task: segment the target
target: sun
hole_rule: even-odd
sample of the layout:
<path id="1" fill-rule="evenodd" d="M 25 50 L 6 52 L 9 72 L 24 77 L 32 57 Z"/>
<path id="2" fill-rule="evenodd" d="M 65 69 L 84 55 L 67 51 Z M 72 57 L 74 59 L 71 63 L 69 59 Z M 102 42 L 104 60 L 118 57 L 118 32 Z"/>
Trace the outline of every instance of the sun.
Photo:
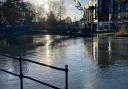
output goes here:
<path id="1" fill-rule="evenodd" d="M 44 10 L 47 12 L 49 12 L 49 8 L 48 3 L 49 0 L 37 0 L 39 6 L 40 5 L 44 5 Z"/>
<path id="2" fill-rule="evenodd" d="M 40 7 L 38 6 L 43 6 L 44 10 L 47 12 L 49 12 L 49 4 L 48 6 L 49 1 L 52 1 L 50 0 L 24 0 L 25 2 L 29 2 L 33 4 L 35 6 Z M 35 2 L 36 2 L 36 3 L 35 4 Z"/>
<path id="3" fill-rule="evenodd" d="M 49 12 L 48 0 L 45 0 L 44 4 L 44 8 L 46 12 Z"/>
<path id="4" fill-rule="evenodd" d="M 44 8 L 46 12 L 49 12 L 49 8 L 48 3 L 47 5 L 46 3 Z"/>

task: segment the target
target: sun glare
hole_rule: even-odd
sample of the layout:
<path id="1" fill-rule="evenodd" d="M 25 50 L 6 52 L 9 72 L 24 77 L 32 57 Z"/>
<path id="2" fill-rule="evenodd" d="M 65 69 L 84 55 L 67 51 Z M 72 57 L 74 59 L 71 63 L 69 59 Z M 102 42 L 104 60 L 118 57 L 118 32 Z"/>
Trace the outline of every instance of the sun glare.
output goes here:
<path id="1" fill-rule="evenodd" d="M 49 12 L 49 9 L 48 4 L 45 4 L 45 8 L 44 6 L 46 12 Z"/>
<path id="2" fill-rule="evenodd" d="M 45 0 L 45 1 L 44 5 L 45 3 L 44 8 L 47 13 L 48 12 L 49 12 L 48 0 Z"/>
<path id="3" fill-rule="evenodd" d="M 36 6 L 44 6 L 44 10 L 47 12 L 49 12 L 49 8 L 48 3 L 49 0 L 24 0 L 24 1 L 28 1 L 35 5 Z M 34 2 L 36 1 L 36 3 Z"/>

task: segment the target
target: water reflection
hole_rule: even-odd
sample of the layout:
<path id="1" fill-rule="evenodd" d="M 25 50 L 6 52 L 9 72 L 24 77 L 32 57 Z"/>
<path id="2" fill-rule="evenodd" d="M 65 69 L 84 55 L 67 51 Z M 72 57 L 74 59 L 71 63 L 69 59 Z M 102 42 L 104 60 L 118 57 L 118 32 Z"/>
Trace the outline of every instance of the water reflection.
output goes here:
<path id="1" fill-rule="evenodd" d="M 70 38 L 66 37 L 58 36 L 42 35 L 39 35 L 41 36 L 26 36 L 14 38 L 9 38 L 2 40 L 0 40 L 0 53 L 3 53 L 18 57 L 20 55 L 25 58 L 27 58 L 31 60 L 38 61 L 43 63 L 50 64 L 50 65 L 55 64 L 55 50 L 52 49 L 55 47 L 57 47 L 57 44 L 62 42 L 63 41 Z M 19 73 L 19 62 L 14 60 L 3 57 L 0 56 L 0 67 L 7 70 L 12 72 L 20 74 Z M 35 65 L 31 64 L 27 62 L 23 62 L 23 73 L 29 75 L 34 76 L 36 77 L 40 75 L 41 70 L 46 70 L 48 69 L 41 68 L 41 69 Z M 1 73 L 0 71 L 0 82 L 2 81 L 0 84 L 1 87 L 3 83 L 5 85 L 8 80 L 12 80 L 10 81 L 17 79 L 15 80 L 19 80 L 16 77 L 8 74 L 6 74 L 7 77 L 1 77 L 2 76 L 6 75 L 4 74 L 6 73 Z M 52 78 L 50 70 L 49 71 L 44 73 L 44 75 L 48 75 L 49 77 L 48 79 L 49 81 L 51 77 Z M 34 72 L 35 70 L 40 72 L 35 72 L 38 74 L 34 74 Z M 3 80 L 7 79 L 7 81 L 4 81 Z M 9 86 L 7 86 L 5 87 L 9 88 Z M 46 80 L 47 82 L 47 79 L 43 78 Z M 16 83 L 18 81 L 14 82 Z"/>
<path id="2" fill-rule="evenodd" d="M 45 48 L 46 56 L 46 62 L 44 63 L 51 64 L 52 64 L 52 60 L 51 53 L 52 55 L 51 50 L 51 49 L 50 45 L 52 41 L 51 36 L 50 35 L 46 35 L 45 37 L 46 41 L 46 46 L 45 44 L 46 50 Z"/>
<path id="3" fill-rule="evenodd" d="M 127 57 L 127 53 L 126 53 L 128 50 L 128 45 L 127 38 L 117 38 L 119 39 L 115 38 L 102 36 L 97 36 L 97 37 L 90 39 L 93 41 L 88 43 L 87 42 L 87 47 L 89 55 L 91 55 L 96 63 L 100 65 L 108 65 L 115 64 L 113 63 L 117 60 L 123 60 L 125 59 L 126 61 Z"/>
<path id="4" fill-rule="evenodd" d="M 32 35 L 28 36 L 24 36 L 15 38 L 10 38 L 2 40 L 0 40 L 0 53 L 4 53 L 18 57 L 20 55 L 25 58 L 36 61 L 56 66 L 61 67 L 63 68 L 65 64 L 68 64 L 70 69 L 69 74 L 69 89 L 123 89 L 127 89 L 127 86 L 128 80 L 126 79 L 128 71 L 128 62 L 127 58 L 128 48 L 128 39 L 126 38 L 117 38 L 97 35 L 96 37 L 92 38 L 71 38 L 62 36 L 42 35 Z M 56 72 L 56 71 L 25 62 L 23 64 L 24 69 L 23 71 L 25 75 L 29 75 L 33 77 L 49 83 L 52 84 L 62 87 L 64 86 L 64 74 Z M 3 57 L 0 56 L 0 67 L 16 73 L 19 73 L 19 65 L 18 61 L 14 61 L 14 60 Z M 11 88 L 12 84 L 11 82 L 16 79 L 15 85 L 17 85 L 18 78 L 13 77 L 6 74 L 2 72 L 0 72 L 0 87 L 1 85 L 3 89 L 18 89 L 13 87 Z M 30 81 L 25 80 L 25 85 L 24 85 L 27 89 L 31 88 L 38 89 L 42 88 L 45 89 L 50 89 Z M 11 81 L 7 84 L 8 80 L 12 80 Z M 125 79 L 125 83 L 123 82 Z M 7 79 L 7 81 L 4 80 Z M 122 86 L 119 85 L 121 84 Z"/>

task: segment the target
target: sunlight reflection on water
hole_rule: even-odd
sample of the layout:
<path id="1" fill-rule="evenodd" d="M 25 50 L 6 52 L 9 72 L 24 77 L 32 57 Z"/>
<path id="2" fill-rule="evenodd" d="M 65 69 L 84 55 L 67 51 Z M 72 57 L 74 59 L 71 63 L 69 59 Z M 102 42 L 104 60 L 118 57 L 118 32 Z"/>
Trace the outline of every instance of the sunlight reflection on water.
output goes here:
<path id="1" fill-rule="evenodd" d="M 128 75 L 127 76 L 128 70 L 128 55 L 127 57 L 128 49 L 128 39 L 126 38 L 114 38 L 98 36 L 93 38 L 72 38 L 56 36 L 44 35 L 46 36 L 26 36 L 18 38 L 9 39 L 3 40 L 0 41 L 0 52 L 15 56 L 17 56 L 21 55 L 25 58 L 44 63 L 64 68 L 66 64 L 68 64 L 70 69 L 69 74 L 69 89 L 127 89 L 127 85 L 128 81 L 127 79 Z M 23 66 L 24 70 L 23 71 L 25 75 L 28 75 L 41 80 L 60 87 L 64 88 L 64 73 L 47 68 L 25 62 L 24 61 Z M 4 89 L 18 89 L 19 80 L 16 78 L 2 72 L 0 72 L 0 82 L 0 86 Z M 18 62 L 13 61 L 8 61 L 8 59 L 6 58 L 0 57 L 0 67 L 4 68 L 17 73 L 19 72 Z M 47 89 L 51 89 L 49 88 L 44 86 L 33 82 L 28 80 L 24 80 L 25 84 L 25 89 L 41 89 L 39 88 Z M 8 82 L 8 80 L 13 80 L 11 81 L 15 83 Z M 3 75 L 6 77 L 1 77 Z M 11 41 L 14 40 L 16 41 Z"/>

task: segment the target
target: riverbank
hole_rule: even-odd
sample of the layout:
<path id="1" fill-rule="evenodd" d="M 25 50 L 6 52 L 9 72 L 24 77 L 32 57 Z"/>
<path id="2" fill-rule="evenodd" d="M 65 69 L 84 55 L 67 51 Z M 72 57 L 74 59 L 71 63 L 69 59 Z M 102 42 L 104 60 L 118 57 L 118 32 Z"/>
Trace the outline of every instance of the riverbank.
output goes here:
<path id="1" fill-rule="evenodd" d="M 47 27 L 43 28 L 45 27 L 37 27 L 39 28 L 33 27 L 17 27 L 13 28 L 6 28 L 0 29 L 0 38 L 3 38 L 13 36 L 28 35 L 38 34 L 36 35 L 40 34 L 45 35 L 47 34 L 52 35 L 60 35 L 64 36 L 79 37 L 92 37 L 93 35 L 94 34 L 90 31 L 79 32 L 79 29 L 71 28 L 69 29 L 61 27 L 63 28 L 52 27 L 54 28 L 49 27 L 45 28 Z"/>
<path id="2" fill-rule="evenodd" d="M 128 32 L 119 32 L 115 34 L 117 35 L 116 36 L 124 37 L 128 37 Z"/>
<path id="3" fill-rule="evenodd" d="M 128 37 L 128 32 L 118 32 L 116 33 L 102 33 L 100 34 L 104 34 L 111 37 Z"/>

